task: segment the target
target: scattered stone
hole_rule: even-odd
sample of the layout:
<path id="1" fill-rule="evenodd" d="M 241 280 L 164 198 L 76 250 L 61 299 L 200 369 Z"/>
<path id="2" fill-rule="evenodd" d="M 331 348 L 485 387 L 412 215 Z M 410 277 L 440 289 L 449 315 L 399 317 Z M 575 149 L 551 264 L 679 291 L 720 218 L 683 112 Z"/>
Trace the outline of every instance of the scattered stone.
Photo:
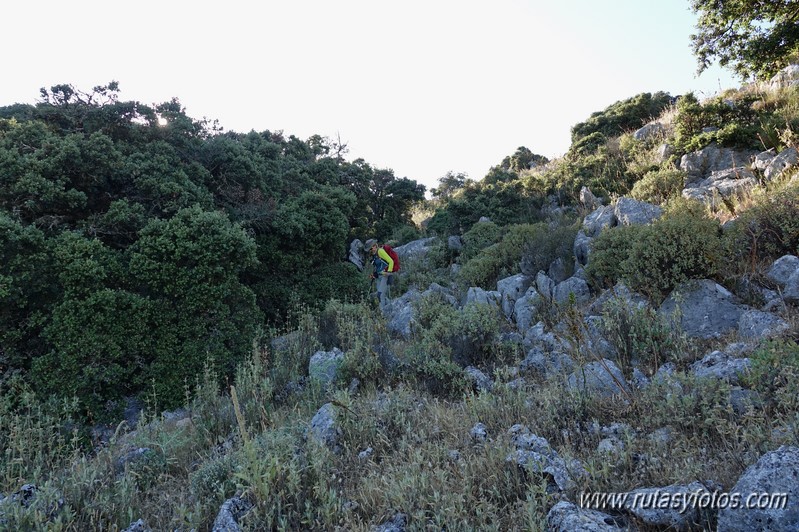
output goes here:
<path id="1" fill-rule="evenodd" d="M 610 304 L 621 305 L 631 312 L 636 309 L 643 309 L 650 306 L 647 298 L 638 292 L 634 292 L 627 287 L 624 283 L 620 281 L 613 287 L 602 292 L 590 306 L 586 309 L 586 315 L 602 316 Z"/>
<path id="2" fill-rule="evenodd" d="M 221 507 L 213 525 L 212 532 L 240 532 L 239 520 L 254 506 L 248 501 L 239 497 L 234 497 L 225 501 Z"/>
<path id="3" fill-rule="evenodd" d="M 790 326 L 785 320 L 771 313 L 758 310 L 748 310 L 742 314 L 739 320 L 738 327 L 739 334 L 744 338 L 750 338 L 759 339 L 776 337 L 789 330 Z"/>
<path id="4" fill-rule="evenodd" d="M 531 287 L 527 291 L 524 296 L 518 299 L 514 306 L 514 314 L 518 330 L 524 335 L 533 324 L 539 313 L 539 309 L 544 303 L 543 299 L 539 293 L 535 288 Z"/>
<path id="5" fill-rule="evenodd" d="M 787 87 L 795 86 L 799 80 L 799 65 L 795 64 L 790 64 L 778 72 L 771 78 L 770 83 L 771 87 L 775 89 Z"/>
<path id="6" fill-rule="evenodd" d="M 611 532 L 627 530 L 626 526 L 615 517 L 595 510 L 581 508 L 570 502 L 564 500 L 557 503 L 547 514 L 547 523 L 549 532 Z"/>
<path id="7" fill-rule="evenodd" d="M 670 143 L 664 143 L 659 146 L 657 153 L 659 162 L 662 163 L 666 162 L 674 153 L 674 148 Z"/>
<path id="8" fill-rule="evenodd" d="M 470 431 L 470 435 L 473 440 L 478 443 L 482 443 L 486 442 L 487 438 L 487 430 L 486 426 L 482 423 L 478 422 Z"/>
<path id="9" fill-rule="evenodd" d="M 588 187 L 583 186 L 579 193 L 579 198 L 582 205 L 588 209 L 592 209 L 596 207 L 598 203 L 599 203 L 597 199 Z"/>
<path id="10" fill-rule="evenodd" d="M 622 394 L 629 394 L 631 390 L 625 379 L 623 374 L 613 361 L 604 358 L 601 362 L 599 361 L 592 362 L 573 372 L 568 377 L 567 383 L 570 390 L 591 393 L 596 393 L 602 396 L 607 397 Z"/>
<path id="11" fill-rule="evenodd" d="M 693 364 L 689 367 L 697 378 L 709 378 L 726 381 L 734 385 L 739 385 L 740 375 L 749 370 L 751 366 L 751 362 L 749 358 L 734 358 L 721 351 L 714 351 Z"/>
<path id="12" fill-rule="evenodd" d="M 578 231 L 574 241 L 573 250 L 576 260 L 581 265 L 586 265 L 588 264 L 591 248 L 590 243 L 591 245 L 592 238 L 586 235 L 582 229 Z"/>
<path id="13" fill-rule="evenodd" d="M 553 300 L 560 305 L 566 304 L 570 300 L 573 293 L 575 303 L 580 304 L 590 300 L 591 296 L 590 289 L 587 282 L 582 278 L 572 277 L 558 284 L 557 284 L 553 292 Z"/>
<path id="14" fill-rule="evenodd" d="M 788 280 L 787 280 L 783 294 L 783 298 L 786 302 L 795 304 L 799 303 L 799 270 L 795 271 Z"/>
<path id="15" fill-rule="evenodd" d="M 121 532 L 151 532 L 151 529 L 143 519 L 139 519 L 132 523 L 125 529 Z"/>
<path id="16" fill-rule="evenodd" d="M 799 270 L 799 257 L 792 255 L 784 255 L 778 259 L 772 264 L 767 273 L 768 278 L 776 283 L 781 287 L 785 286 L 792 275 Z"/>
<path id="17" fill-rule="evenodd" d="M 658 312 L 667 319 L 673 320 L 678 309 L 680 316 L 679 324 L 684 332 L 689 336 L 704 339 L 717 338 L 728 332 L 736 329 L 744 309 L 730 291 L 711 280 L 704 279 L 685 283 L 676 288 L 662 304 Z"/>
<path id="18" fill-rule="evenodd" d="M 415 257 L 425 256 L 436 239 L 435 237 L 428 237 L 426 238 L 418 239 L 394 248 L 401 260 L 406 260 Z"/>
<path id="19" fill-rule="evenodd" d="M 778 449 L 765 454 L 753 465 L 747 468 L 730 492 L 739 493 L 748 498 L 751 494 L 769 494 L 773 497 L 777 494 L 785 494 L 786 499 L 780 504 L 757 504 L 758 508 L 747 508 L 742 504 L 740 508 L 725 508 L 718 511 L 718 532 L 778 531 L 799 530 L 799 448 L 783 446 Z M 762 500 L 754 502 L 766 502 Z"/>
<path id="20" fill-rule="evenodd" d="M 457 235 L 453 235 L 448 237 L 447 243 L 448 249 L 453 251 L 460 252 L 463 247 L 463 241 L 461 236 Z"/>
<path id="21" fill-rule="evenodd" d="M 330 351 L 318 351 L 310 358 L 309 365 L 309 376 L 311 380 L 320 383 L 325 389 L 337 379 L 339 369 L 344 360 L 344 353 L 339 349 L 335 347 Z"/>
<path id="22" fill-rule="evenodd" d="M 367 448 L 359 453 L 358 458 L 362 461 L 367 459 L 371 457 L 373 453 L 374 452 L 372 447 L 367 447 Z"/>
<path id="23" fill-rule="evenodd" d="M 753 390 L 738 387 L 734 387 L 730 392 L 729 403 L 732 408 L 734 413 L 739 416 L 743 416 L 756 410 L 760 409 L 763 405 L 763 401 L 759 393 Z"/>
<path id="24" fill-rule="evenodd" d="M 776 156 L 776 151 L 772 148 L 768 150 L 758 153 L 754 158 L 752 164 L 753 168 L 762 172 L 766 169 L 771 162 Z"/>
<path id="25" fill-rule="evenodd" d="M 390 520 L 377 526 L 372 527 L 371 532 L 405 532 L 407 524 L 407 516 L 403 513 L 396 513 Z"/>
<path id="26" fill-rule="evenodd" d="M 621 197 L 616 204 L 614 212 L 620 226 L 621 225 L 644 225 L 649 224 L 658 219 L 662 214 L 662 209 L 658 206 L 646 202 L 640 201 L 627 197 Z"/>
<path id="27" fill-rule="evenodd" d="M 408 340 L 416 323 L 416 315 L 414 307 L 414 303 L 422 298 L 422 294 L 417 290 L 412 288 L 398 298 L 392 300 L 383 311 L 386 316 L 386 325 L 389 332 Z"/>
<path id="28" fill-rule="evenodd" d="M 778 179 L 786 173 L 790 169 L 795 167 L 799 161 L 799 153 L 793 146 L 785 149 L 772 159 L 764 171 L 764 175 L 767 181 Z"/>
<path id="29" fill-rule="evenodd" d="M 524 295 L 532 283 L 532 278 L 523 274 L 517 274 L 497 281 L 497 291 L 500 295 L 501 302 L 503 311 L 508 318 L 513 316 L 516 301 Z"/>
<path id="30" fill-rule="evenodd" d="M 634 132 L 633 137 L 635 140 L 642 141 L 652 138 L 662 137 L 666 134 L 666 129 L 664 125 L 658 122 L 654 122 L 647 124 Z"/>
<path id="31" fill-rule="evenodd" d="M 669 445 L 673 442 L 673 430 L 669 427 L 661 427 L 652 432 L 648 437 L 649 441 L 653 444 L 657 446 L 665 447 Z"/>
<path id="32" fill-rule="evenodd" d="M 454 449 L 453 450 L 449 450 L 448 454 L 448 458 L 453 462 L 457 462 L 461 460 L 461 455 L 459 451 Z"/>
<path id="33" fill-rule="evenodd" d="M 625 448 L 624 442 L 615 436 L 611 436 L 601 440 L 597 447 L 597 452 L 613 458 L 617 458 L 623 455 Z"/>
<path id="34" fill-rule="evenodd" d="M 309 429 L 308 435 L 319 443 L 327 447 L 334 452 L 340 452 L 340 447 L 339 442 L 341 431 L 336 419 L 336 407 L 331 403 L 325 403 L 317 412 L 312 419 Z"/>
<path id="35" fill-rule="evenodd" d="M 712 172 L 710 176 L 704 179 L 688 184 L 681 193 L 683 197 L 700 201 L 714 208 L 718 208 L 724 200 L 748 191 L 757 186 L 758 180 L 748 167 L 734 167 Z"/>
<path id="36" fill-rule="evenodd" d="M 577 460 L 566 461 L 550 446 L 547 440 L 532 433 L 523 425 L 518 424 L 511 427 L 508 432 L 516 449 L 506 457 L 506 461 L 514 463 L 529 472 L 547 475 L 557 489 L 564 491 L 571 489 L 576 485 L 576 481 L 589 475 L 582 464 Z"/>
<path id="37" fill-rule="evenodd" d="M 348 259 L 351 263 L 355 265 L 358 271 L 363 271 L 364 265 L 364 256 L 363 258 L 364 248 L 363 244 L 360 239 L 356 239 L 351 242 L 349 249 Z"/>
<path id="38" fill-rule="evenodd" d="M 703 527 L 707 530 L 710 510 L 702 510 L 699 504 L 692 504 L 690 496 L 703 497 L 711 497 L 712 493 L 705 485 L 699 482 L 693 482 L 687 485 L 673 485 L 664 487 L 636 489 L 631 492 L 624 505 L 625 510 L 633 515 L 647 525 L 658 527 L 664 527 L 669 530 L 694 530 Z M 668 500 L 670 504 L 659 504 L 664 500 Z M 671 504 L 679 501 L 683 504 Z"/>
<path id="39" fill-rule="evenodd" d="M 554 289 L 557 283 L 544 272 L 543 271 L 539 271 L 536 276 L 536 288 L 539 294 L 544 298 L 548 300 L 552 300 Z"/>
<path id="40" fill-rule="evenodd" d="M 493 381 L 480 370 L 473 366 L 467 366 L 464 370 L 467 378 L 478 392 L 479 393 L 489 393 L 493 388 Z"/>
<path id="41" fill-rule="evenodd" d="M 757 152 L 751 151 L 737 151 L 727 148 L 719 148 L 717 145 L 713 144 L 695 152 L 689 153 L 682 156 L 679 167 L 684 172 L 688 175 L 687 183 L 690 184 L 701 180 L 709 176 L 714 172 L 720 171 L 731 168 L 739 167 L 748 163 Z"/>
<path id="42" fill-rule="evenodd" d="M 487 291 L 479 287 L 470 287 L 467 292 L 466 297 L 464 302 L 464 306 L 475 303 L 485 304 L 500 308 L 501 306 L 501 294 L 497 291 Z"/>
<path id="43" fill-rule="evenodd" d="M 521 363 L 519 367 L 519 371 L 524 374 L 533 375 L 544 379 L 548 379 L 557 375 L 566 374 L 572 371 L 574 367 L 574 361 L 569 355 L 556 351 L 545 351 L 538 347 L 535 347 L 530 350 L 525 358 Z"/>
<path id="44" fill-rule="evenodd" d="M 598 236 L 605 229 L 614 227 L 618 224 L 618 220 L 616 216 L 616 208 L 611 205 L 599 207 L 585 217 L 582 223 L 582 230 L 587 237 L 594 238 Z"/>

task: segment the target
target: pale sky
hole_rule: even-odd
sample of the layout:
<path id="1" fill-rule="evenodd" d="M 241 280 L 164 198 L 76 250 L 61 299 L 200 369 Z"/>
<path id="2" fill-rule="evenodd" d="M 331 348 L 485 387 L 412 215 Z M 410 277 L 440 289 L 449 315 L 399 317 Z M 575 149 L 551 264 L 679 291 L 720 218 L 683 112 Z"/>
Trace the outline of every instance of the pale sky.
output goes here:
<path id="1" fill-rule="evenodd" d="M 392 168 L 398 177 L 408 177 L 433 188 L 447 171 L 464 172 L 477 181 L 521 145 L 550 158 L 562 155 L 569 147 L 571 126 L 614 103 L 643 92 L 666 91 L 674 96 L 693 91 L 701 98 L 741 84 L 731 73 L 715 67 L 698 78 L 689 40 L 696 21 L 687 0 L 337 0 L 227 0 L 223 2 L 128 0 L 5 0 L 0 38 L 3 78 L 0 84 L 0 105 L 37 102 L 40 88 L 68 82 L 83 91 L 116 79 L 120 84 L 120 99 L 155 104 L 177 97 L 190 117 L 216 119 L 227 131 L 276 130 L 305 139 L 317 133 L 348 143 L 350 160 L 360 157 L 377 168 Z"/>

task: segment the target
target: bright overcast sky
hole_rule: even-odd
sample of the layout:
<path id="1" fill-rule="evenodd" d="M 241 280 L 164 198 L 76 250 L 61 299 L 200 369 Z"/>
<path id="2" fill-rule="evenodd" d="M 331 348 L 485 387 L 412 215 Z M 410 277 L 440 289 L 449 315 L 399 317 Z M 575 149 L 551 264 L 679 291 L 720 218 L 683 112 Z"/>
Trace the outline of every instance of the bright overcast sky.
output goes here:
<path id="1" fill-rule="evenodd" d="M 432 188 L 447 171 L 464 172 L 476 180 L 521 145 L 550 158 L 562 155 L 569 148 L 571 127 L 615 102 L 643 92 L 664 91 L 676 96 L 693 90 L 700 98 L 740 84 L 730 73 L 716 68 L 697 78 L 689 38 L 696 22 L 687 0 L 227 0 L 223 2 L 128 0 L 95 1 L 5 0 L 0 45 L 4 51 L 0 105 L 36 102 L 40 88 L 67 82 L 83 90 L 115 80 L 120 83 L 121 99 L 153 104 L 178 98 L 192 117 L 218 119 L 223 128 L 238 132 L 278 130 L 305 139 L 316 133 L 348 143 L 350 160 L 361 157 L 377 168 L 392 168 L 398 177 L 410 177 Z"/>

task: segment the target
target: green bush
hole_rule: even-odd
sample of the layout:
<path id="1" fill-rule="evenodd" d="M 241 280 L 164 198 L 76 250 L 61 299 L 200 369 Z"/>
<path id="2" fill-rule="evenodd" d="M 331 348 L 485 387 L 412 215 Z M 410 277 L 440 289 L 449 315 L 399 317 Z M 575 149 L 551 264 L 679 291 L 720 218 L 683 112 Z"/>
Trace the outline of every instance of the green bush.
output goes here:
<path id="1" fill-rule="evenodd" d="M 577 225 L 558 225 L 554 226 L 540 222 L 536 224 L 518 224 L 507 227 L 501 239 L 498 243 L 482 249 L 475 257 L 465 263 L 459 273 L 459 279 L 467 286 L 476 286 L 488 289 L 494 289 L 498 279 L 521 271 L 528 275 L 535 275 L 539 269 L 546 270 L 551 262 L 558 258 L 562 258 L 569 274 L 573 264 L 572 257 L 573 242 L 577 231 Z"/>
<path id="2" fill-rule="evenodd" d="M 774 340 L 767 341 L 749 356 L 752 363 L 751 369 L 744 377 L 746 383 L 761 394 L 770 410 L 774 410 L 791 416 L 799 406 L 799 353 L 799 346 L 794 340 Z"/>
<path id="3" fill-rule="evenodd" d="M 502 235 L 502 229 L 496 224 L 492 222 L 478 222 L 472 226 L 470 230 L 463 235 L 463 247 L 461 251 L 460 258 L 462 264 L 474 257 L 484 249 L 499 241 Z"/>
<path id="4" fill-rule="evenodd" d="M 799 185 L 790 185 L 783 189 L 756 195 L 754 205 L 744 212 L 735 222 L 732 229 L 724 234 L 724 246 L 733 262 L 732 274 L 739 274 L 743 271 L 757 272 L 761 265 L 787 254 L 799 254 Z"/>
<path id="5" fill-rule="evenodd" d="M 608 138 L 618 136 L 626 131 L 640 128 L 644 124 L 661 114 L 663 110 L 669 107 L 672 103 L 672 98 L 668 93 L 658 92 L 654 94 L 643 93 L 622 101 L 617 102 L 608 107 L 603 111 L 594 113 L 584 122 L 579 123 L 572 127 L 572 142 L 573 146 L 583 139 L 599 133 Z"/>
<path id="6" fill-rule="evenodd" d="M 629 195 L 638 200 L 656 204 L 660 204 L 680 195 L 685 185 L 686 176 L 683 172 L 676 170 L 665 169 L 661 170 L 654 170 L 645 174 L 644 177 L 635 183 Z"/>
<path id="7" fill-rule="evenodd" d="M 619 280 L 626 278 L 625 262 L 630 256 L 633 245 L 640 237 L 641 233 L 646 230 L 646 226 L 636 225 L 618 227 L 603 231 L 600 235 L 591 242 L 591 249 L 590 258 L 585 270 L 592 283 L 600 287 L 611 287 Z"/>
<path id="8" fill-rule="evenodd" d="M 653 373 L 665 362 L 681 362 L 688 345 L 686 336 L 674 328 L 670 322 L 661 316 L 650 306 L 641 307 L 631 304 L 622 297 L 613 297 L 604 306 L 602 316 L 602 326 L 605 336 L 617 350 L 619 366 L 628 377 L 632 376 L 633 365 L 642 365 L 647 368 L 649 374 Z"/>
<path id="9" fill-rule="evenodd" d="M 464 264 L 458 274 L 459 280 L 466 286 L 472 286 L 481 287 L 487 289 L 493 289 L 503 265 L 503 261 L 500 252 L 500 244 L 495 244 L 487 248 L 484 248 L 479 254 Z"/>
<path id="10" fill-rule="evenodd" d="M 558 258 L 562 260 L 567 270 L 567 275 L 571 275 L 573 267 L 573 251 L 574 241 L 579 227 L 579 223 L 557 225 L 553 227 L 543 222 L 530 227 L 528 236 L 521 247 L 520 268 L 521 272 L 530 276 L 536 275 L 538 271 L 547 271 L 550 264 Z"/>
<path id="11" fill-rule="evenodd" d="M 719 96 L 701 104 L 692 92 L 678 99 L 675 121 L 675 147 L 677 152 L 685 153 L 701 149 L 714 142 L 722 146 L 738 149 L 762 149 L 762 145 L 758 137 L 762 117 L 753 107 L 755 96 L 740 97 L 732 103 Z M 716 128 L 711 131 L 703 131 L 707 128 Z"/>
<path id="12" fill-rule="evenodd" d="M 722 257 L 722 248 L 718 223 L 691 212 L 677 211 L 665 214 L 662 219 L 649 226 L 632 226 L 612 229 L 604 232 L 594 240 L 587 271 L 595 283 L 604 284 L 624 280 L 631 288 L 656 298 L 661 298 L 682 282 L 691 279 L 714 277 Z"/>

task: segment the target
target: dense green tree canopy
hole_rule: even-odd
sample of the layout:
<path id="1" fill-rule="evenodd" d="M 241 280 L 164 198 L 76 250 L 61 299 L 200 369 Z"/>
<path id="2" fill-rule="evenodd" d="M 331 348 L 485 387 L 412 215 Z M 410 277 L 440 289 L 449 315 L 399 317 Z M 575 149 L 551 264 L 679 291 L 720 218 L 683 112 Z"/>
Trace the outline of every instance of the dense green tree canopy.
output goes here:
<path id="1" fill-rule="evenodd" d="M 692 47 L 698 61 L 698 72 L 702 72 L 717 60 L 721 66 L 729 66 L 744 79 L 753 76 L 760 79 L 768 78 L 797 58 L 799 50 L 799 3 L 795 0 L 733 0 L 729 1 L 711 0 L 691 0 L 691 8 L 698 14 L 697 33 L 691 36 Z"/>
<path id="2" fill-rule="evenodd" d="M 351 238 L 387 237 L 397 225 L 410 224 L 410 210 L 424 198 L 424 187 L 409 178 L 397 178 L 391 170 L 374 168 L 364 161 L 344 162 L 345 146 L 316 134 L 306 141 L 278 132 L 225 133 L 216 124 L 189 118 L 177 99 L 155 105 L 121 101 L 117 82 L 84 92 L 68 84 L 42 89 L 39 104 L 0 107 L 0 376 L 12 372 L 27 373 L 42 391 L 79 395 L 89 415 L 101 415 L 109 402 L 153 385 L 167 408 L 183 400 L 184 385 L 191 386 L 206 364 L 212 364 L 221 377 L 230 376 L 236 363 L 250 351 L 259 328 L 283 322 L 292 304 L 320 305 L 328 298 L 361 294 L 363 279 L 345 257 Z"/>

